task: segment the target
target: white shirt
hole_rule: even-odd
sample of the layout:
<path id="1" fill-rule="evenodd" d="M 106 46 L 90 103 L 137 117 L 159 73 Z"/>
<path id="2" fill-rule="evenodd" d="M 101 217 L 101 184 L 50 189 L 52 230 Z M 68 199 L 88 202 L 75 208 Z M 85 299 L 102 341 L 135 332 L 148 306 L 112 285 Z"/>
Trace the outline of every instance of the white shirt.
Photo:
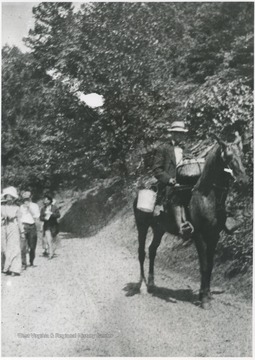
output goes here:
<path id="1" fill-rule="evenodd" d="M 21 220 L 22 223 L 33 224 L 35 223 L 35 220 L 39 219 L 40 215 L 40 211 L 39 207 L 36 203 L 30 202 L 27 208 L 26 204 L 25 206 L 24 204 L 20 206 Z"/>
<path id="2" fill-rule="evenodd" d="M 45 212 L 45 218 L 44 216 L 45 220 L 49 220 L 51 216 L 52 213 L 51 208 L 51 203 L 50 205 L 46 207 Z"/>
<path id="3" fill-rule="evenodd" d="M 183 160 L 183 149 L 177 146 L 175 146 L 174 149 L 176 160 L 176 168 L 179 164 L 180 166 Z"/>

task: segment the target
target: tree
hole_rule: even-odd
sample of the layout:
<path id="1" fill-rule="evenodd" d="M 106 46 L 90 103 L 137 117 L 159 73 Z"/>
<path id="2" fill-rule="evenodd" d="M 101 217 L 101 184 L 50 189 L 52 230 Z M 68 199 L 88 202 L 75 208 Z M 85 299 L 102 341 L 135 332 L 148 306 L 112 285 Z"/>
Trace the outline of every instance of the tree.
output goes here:
<path id="1" fill-rule="evenodd" d="M 79 13 L 74 13 L 72 3 L 41 3 L 34 8 L 35 26 L 24 41 L 32 49 L 25 62 L 21 55 L 15 57 L 27 75 L 16 83 L 25 83 L 25 91 L 14 105 L 5 98 L 6 114 L 6 125 L 13 117 L 27 131 L 31 144 L 25 142 L 26 154 L 39 165 L 47 164 L 42 173 L 56 186 L 61 183 L 61 179 L 71 182 L 78 178 L 81 183 L 86 175 L 88 181 L 96 177 L 106 177 L 118 171 L 128 177 L 129 153 L 138 148 L 149 146 L 159 138 L 166 123 L 179 119 L 190 121 L 197 137 L 203 136 L 202 127 L 215 127 L 214 121 L 220 121 L 219 131 L 223 131 L 225 127 L 242 116 L 240 108 L 248 119 L 251 114 L 250 100 L 253 75 L 253 3 L 84 3 Z M 77 90 L 85 93 L 96 92 L 103 95 L 106 100 L 104 111 L 100 113 L 89 108 L 77 100 Z M 241 99 L 250 103 L 245 109 L 234 104 Z M 4 75 L 10 92 L 17 85 Z M 10 57 L 3 72 L 12 71 Z M 231 95 L 231 90 L 236 84 L 241 92 Z M 217 91 L 218 100 L 215 100 L 214 89 Z M 23 141 L 27 136 L 19 133 Z M 34 135 L 38 140 L 33 144 Z M 11 124 L 12 131 L 17 128 Z M 225 124 L 222 119 L 227 119 Z"/>

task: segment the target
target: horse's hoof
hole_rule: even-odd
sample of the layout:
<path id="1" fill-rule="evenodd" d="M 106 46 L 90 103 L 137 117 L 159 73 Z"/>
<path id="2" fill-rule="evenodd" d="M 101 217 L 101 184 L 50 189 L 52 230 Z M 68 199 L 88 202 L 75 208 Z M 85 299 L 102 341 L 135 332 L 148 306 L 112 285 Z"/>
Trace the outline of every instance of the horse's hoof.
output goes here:
<path id="1" fill-rule="evenodd" d="M 209 292 L 208 295 L 209 300 L 212 300 L 213 298 L 213 296 L 211 292 Z"/>
<path id="2" fill-rule="evenodd" d="M 148 286 L 154 286 L 154 276 L 153 275 L 149 275 L 148 278 Z"/>
<path id="3" fill-rule="evenodd" d="M 202 299 L 201 304 L 202 309 L 207 310 L 209 310 L 211 307 L 211 303 L 209 299 L 207 297 L 206 299 Z"/>
<path id="4" fill-rule="evenodd" d="M 150 286 L 148 283 L 147 288 L 147 292 L 149 293 L 153 293 L 155 286 L 151 284 Z"/>

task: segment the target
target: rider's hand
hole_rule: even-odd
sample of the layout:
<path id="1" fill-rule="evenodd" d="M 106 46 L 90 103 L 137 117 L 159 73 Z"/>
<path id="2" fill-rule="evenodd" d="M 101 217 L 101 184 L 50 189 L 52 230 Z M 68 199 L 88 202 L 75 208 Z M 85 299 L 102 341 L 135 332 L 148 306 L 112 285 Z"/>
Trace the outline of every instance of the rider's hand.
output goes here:
<path id="1" fill-rule="evenodd" d="M 169 181 L 170 186 L 171 185 L 175 185 L 176 183 L 176 179 L 174 178 L 170 178 Z"/>

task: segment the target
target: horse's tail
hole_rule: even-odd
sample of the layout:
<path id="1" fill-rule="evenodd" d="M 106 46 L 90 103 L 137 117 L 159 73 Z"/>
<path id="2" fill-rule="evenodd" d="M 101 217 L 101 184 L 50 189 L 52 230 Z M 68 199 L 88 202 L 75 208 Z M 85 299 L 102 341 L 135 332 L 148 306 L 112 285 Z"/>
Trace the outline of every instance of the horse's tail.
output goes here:
<path id="1" fill-rule="evenodd" d="M 139 209 L 137 209 L 137 207 L 138 197 L 137 195 L 133 203 L 133 208 L 135 219 L 136 224 L 137 226 L 138 216 Z"/>

